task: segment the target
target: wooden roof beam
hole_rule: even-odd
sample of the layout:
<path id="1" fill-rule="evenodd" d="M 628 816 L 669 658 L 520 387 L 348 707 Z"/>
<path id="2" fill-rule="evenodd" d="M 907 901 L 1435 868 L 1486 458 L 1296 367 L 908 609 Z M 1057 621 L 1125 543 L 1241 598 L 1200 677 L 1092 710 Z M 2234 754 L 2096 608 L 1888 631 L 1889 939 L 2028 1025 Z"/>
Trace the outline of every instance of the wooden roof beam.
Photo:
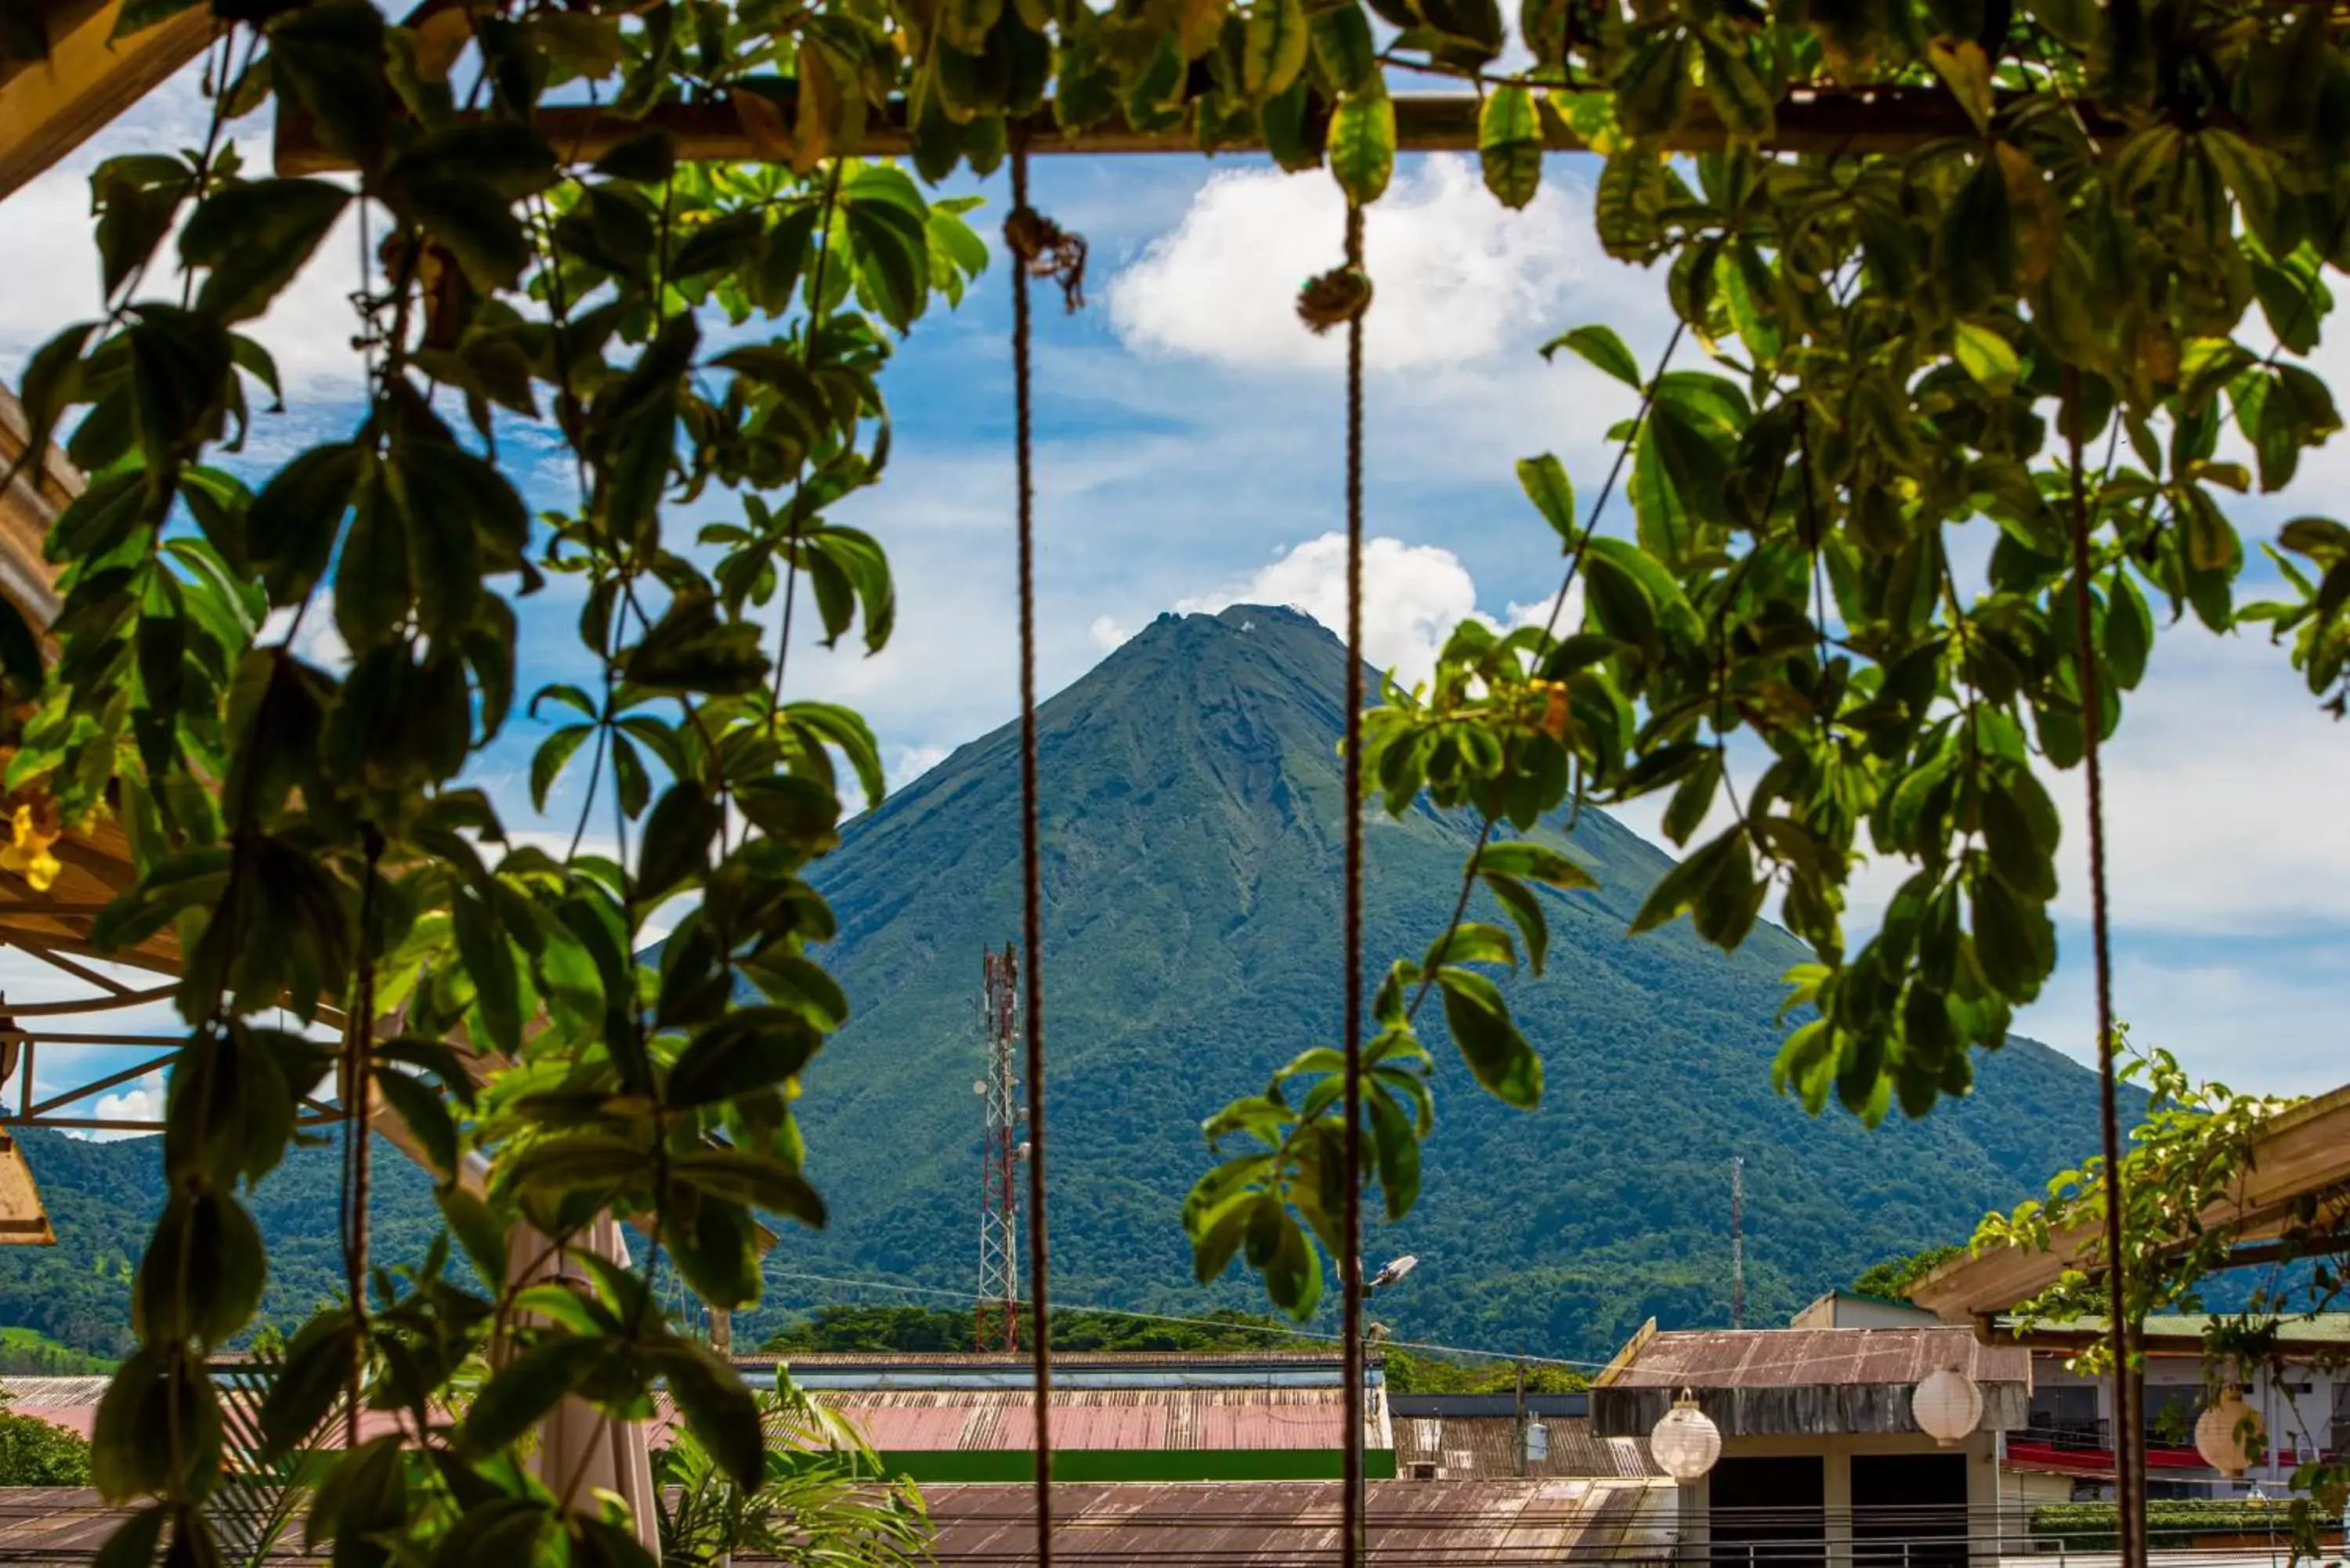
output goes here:
<path id="1" fill-rule="evenodd" d="M 1777 106 L 1775 132 L 1759 145 L 1782 153 L 1856 154 L 1902 151 L 1939 139 L 1978 134 L 1954 99 L 1939 88 L 1893 87 L 1844 89 L 1796 89 Z M 653 130 L 667 130 L 684 161 L 777 161 L 790 156 L 790 134 L 753 139 L 728 101 L 659 104 L 638 120 L 584 105 L 545 105 L 536 121 L 560 154 L 573 162 L 591 162 L 613 148 Z M 1400 152 L 1474 151 L 1478 147 L 1479 99 L 1463 92 L 1396 96 L 1397 145 Z M 1065 134 L 1048 111 L 1029 118 L 1030 151 L 1035 154 L 1201 153 L 1191 129 L 1144 132 L 1119 124 Z M 275 163 L 281 174 L 313 174 L 348 170 L 348 162 L 321 145 L 301 117 L 280 112 Z M 1698 104 L 1680 129 L 1652 142 L 1660 150 L 1686 153 L 1727 147 L 1731 135 L 1709 105 Z M 867 127 L 858 151 L 874 156 L 900 156 L 911 151 L 905 103 L 895 100 Z M 1545 147 L 1552 151 L 1590 151 L 1589 143 L 1547 106 L 1540 115 Z M 792 124 L 795 96 L 786 82 L 752 88 L 778 104 L 784 126 Z M 1262 152 L 1261 139 L 1221 145 L 1218 152 Z"/>
<path id="2" fill-rule="evenodd" d="M 2350 1085 L 2298 1105 L 2277 1116 L 2256 1139 L 2236 1196 L 2209 1207 L 2199 1219 L 2204 1231 L 2226 1233 L 2245 1249 L 2237 1262 L 2248 1263 L 2270 1260 L 2272 1251 L 2251 1245 L 2278 1236 L 2299 1201 L 2326 1197 L 2350 1187 Z M 1964 1324 L 2007 1312 L 2047 1288 L 2103 1243 L 2100 1225 L 2074 1225 L 2055 1235 L 2048 1251 L 2007 1246 L 1953 1260 L 1932 1272 L 1908 1292 L 1910 1299 L 1949 1322 Z"/>
<path id="3" fill-rule="evenodd" d="M 198 55 L 214 35 L 211 6 L 196 4 L 152 26 L 121 37 L 115 36 L 122 9 L 121 0 L 67 0 L 46 9 L 49 57 L 42 62 L 17 65 L 0 77 L 0 199 L 42 173 Z"/>

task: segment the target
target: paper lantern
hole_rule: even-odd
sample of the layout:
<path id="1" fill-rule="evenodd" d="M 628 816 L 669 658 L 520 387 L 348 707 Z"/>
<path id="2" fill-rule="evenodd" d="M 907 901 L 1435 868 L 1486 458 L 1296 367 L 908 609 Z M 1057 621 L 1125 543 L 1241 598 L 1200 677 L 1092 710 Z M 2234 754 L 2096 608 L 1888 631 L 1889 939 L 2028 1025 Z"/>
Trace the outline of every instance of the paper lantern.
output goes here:
<path id="1" fill-rule="evenodd" d="M 1980 1388 L 1972 1379 L 1952 1366 L 1931 1372 L 1912 1392 L 1912 1415 L 1917 1426 L 1945 1448 L 1960 1445 L 1980 1427 L 1985 1404 Z"/>
<path id="2" fill-rule="evenodd" d="M 2259 1413 L 2244 1401 L 2241 1386 L 2230 1384 L 2219 1402 L 2204 1409 L 2194 1428 L 2195 1446 L 2199 1455 L 2215 1469 L 2230 1479 L 2241 1478 L 2264 1445 L 2264 1427 Z"/>
<path id="3" fill-rule="evenodd" d="M 1707 1475 L 1721 1455 L 1721 1438 L 1716 1424 L 1700 1410 L 1692 1392 L 1685 1388 L 1671 1408 L 1652 1430 L 1650 1439 L 1651 1454 L 1661 1469 L 1679 1484 L 1690 1484 Z"/>

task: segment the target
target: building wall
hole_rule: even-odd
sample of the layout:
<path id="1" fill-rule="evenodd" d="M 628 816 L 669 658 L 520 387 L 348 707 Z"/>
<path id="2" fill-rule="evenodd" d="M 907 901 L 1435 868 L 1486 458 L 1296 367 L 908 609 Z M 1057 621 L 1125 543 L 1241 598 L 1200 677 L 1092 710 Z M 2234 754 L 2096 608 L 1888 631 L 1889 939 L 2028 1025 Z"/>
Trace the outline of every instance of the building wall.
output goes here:
<path id="1" fill-rule="evenodd" d="M 1935 1325 L 1940 1321 L 1931 1313 L 1909 1303 L 1833 1291 L 1815 1300 L 1791 1319 L 1790 1327 L 1797 1329 L 1869 1328 L 1907 1329 Z"/>
<path id="2" fill-rule="evenodd" d="M 1880 1434 L 1733 1437 L 1723 1440 L 1721 1459 L 1819 1456 L 1824 1461 L 1824 1499 L 1828 1568 L 1852 1568 L 1851 1459 L 1856 1455 L 1951 1453 L 1925 1434 Z M 1975 1560 L 1987 1566 L 1997 1563 L 2001 1512 L 2001 1472 L 1996 1460 L 1996 1434 L 1980 1429 L 1957 1449 L 1968 1461 L 1968 1532 L 1984 1542 Z M 1688 1541 L 1702 1543 L 1710 1539 L 1710 1487 L 1702 1480 L 1679 1490 Z M 1684 1556 L 1702 1563 L 1706 1555 L 1700 1544 Z M 2017 1503 L 2010 1497 L 2005 1508 L 2012 1515 Z"/>
<path id="3" fill-rule="evenodd" d="M 2269 1434 L 2269 1462 L 2249 1470 L 2241 1481 L 2232 1483 L 2209 1470 L 2183 1473 L 2178 1480 L 2209 1483 L 2215 1496 L 2240 1495 L 2256 1485 L 2272 1497 L 2287 1490 L 2294 1467 L 2333 1448 L 2333 1423 L 2337 1385 L 2350 1384 L 2350 1372 L 2329 1373 L 2303 1361 L 2288 1365 L 2282 1377 L 2272 1379 L 2265 1368 L 2257 1370 L 2244 1386 L 2245 1400 L 2262 1414 Z M 2199 1414 L 2205 1398 L 2202 1366 L 2197 1356 L 2151 1356 L 2146 1376 L 2148 1408 L 2157 1408 L 2167 1395 L 2188 1401 Z M 2095 1391 L 2097 1417 L 2111 1429 L 2112 1391 L 2108 1379 L 2088 1377 L 2067 1368 L 2063 1358 L 2053 1354 L 2034 1356 L 2033 1376 L 2035 1388 L 2091 1387 Z M 2181 1441 L 2191 1445 L 2191 1425 Z"/>

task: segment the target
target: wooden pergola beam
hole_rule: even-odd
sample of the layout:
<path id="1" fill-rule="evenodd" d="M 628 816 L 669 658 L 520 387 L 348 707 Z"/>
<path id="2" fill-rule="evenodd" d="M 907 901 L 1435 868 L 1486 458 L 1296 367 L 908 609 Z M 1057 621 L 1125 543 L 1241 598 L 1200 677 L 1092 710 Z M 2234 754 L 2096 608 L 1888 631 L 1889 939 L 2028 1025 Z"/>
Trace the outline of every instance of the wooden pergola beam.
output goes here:
<path id="1" fill-rule="evenodd" d="M 0 199 L 42 173 L 198 55 L 214 34 L 211 6 L 199 4 L 122 38 L 113 36 L 122 10 L 122 0 L 67 0 L 46 10 L 49 57 L 41 62 L 18 66 L 0 78 Z"/>
<path id="2" fill-rule="evenodd" d="M 1938 86 L 1797 90 L 1777 105 L 1775 131 L 1758 144 L 1768 151 L 1827 155 L 1896 152 L 1950 137 L 1979 134 L 1957 101 Z M 536 121 L 562 158 L 572 162 L 591 162 L 615 147 L 654 130 L 669 132 L 683 161 L 777 162 L 791 156 L 791 136 L 764 132 L 754 140 L 730 101 L 659 104 L 640 119 L 629 119 L 589 105 L 543 107 Z M 1409 152 L 1473 151 L 1478 148 L 1478 99 L 1462 92 L 1396 96 L 1397 150 Z M 1164 131 L 1136 131 L 1121 124 L 1065 133 L 1046 111 L 1025 123 L 1033 154 L 1120 155 L 1201 152 L 1194 134 L 1184 126 Z M 277 128 L 276 167 L 283 175 L 346 171 L 348 162 L 318 142 L 312 128 L 297 115 L 281 114 Z M 1661 151 L 1690 154 L 1725 148 L 1732 137 L 1708 105 L 1699 104 L 1679 130 L 1651 143 Z M 902 156 L 912 151 L 905 104 L 899 99 L 868 123 L 857 151 L 874 156 Z M 1555 112 L 1545 107 L 1540 117 L 1545 148 L 1553 151 L 1588 151 L 1591 146 Z M 793 124 L 793 94 L 787 85 L 760 93 L 779 107 L 783 126 Z M 1262 152 L 1261 139 L 1223 143 L 1218 152 Z"/>

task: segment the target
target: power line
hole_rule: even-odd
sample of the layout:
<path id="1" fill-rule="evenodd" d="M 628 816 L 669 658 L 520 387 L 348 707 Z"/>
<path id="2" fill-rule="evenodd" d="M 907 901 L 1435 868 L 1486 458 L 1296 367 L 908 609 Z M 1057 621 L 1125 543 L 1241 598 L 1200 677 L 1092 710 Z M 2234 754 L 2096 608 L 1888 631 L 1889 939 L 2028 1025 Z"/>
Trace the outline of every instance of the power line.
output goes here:
<path id="1" fill-rule="evenodd" d="M 1083 1312 L 1136 1320 L 1244 1331 L 1329 1343 L 1343 1343 L 1342 1334 L 1201 1316 L 1159 1314 L 1111 1307 L 1061 1304 L 1057 1311 Z M 1603 1369 L 1608 1363 L 1552 1356 L 1495 1352 L 1481 1348 L 1389 1338 L 1380 1341 L 1381 1346 L 1437 1352 L 1504 1362 L 1519 1361 L 1587 1369 Z M 971 1293 L 879 1280 L 833 1276 L 803 1272 L 769 1270 L 766 1277 L 846 1287 L 877 1289 L 968 1302 Z"/>

